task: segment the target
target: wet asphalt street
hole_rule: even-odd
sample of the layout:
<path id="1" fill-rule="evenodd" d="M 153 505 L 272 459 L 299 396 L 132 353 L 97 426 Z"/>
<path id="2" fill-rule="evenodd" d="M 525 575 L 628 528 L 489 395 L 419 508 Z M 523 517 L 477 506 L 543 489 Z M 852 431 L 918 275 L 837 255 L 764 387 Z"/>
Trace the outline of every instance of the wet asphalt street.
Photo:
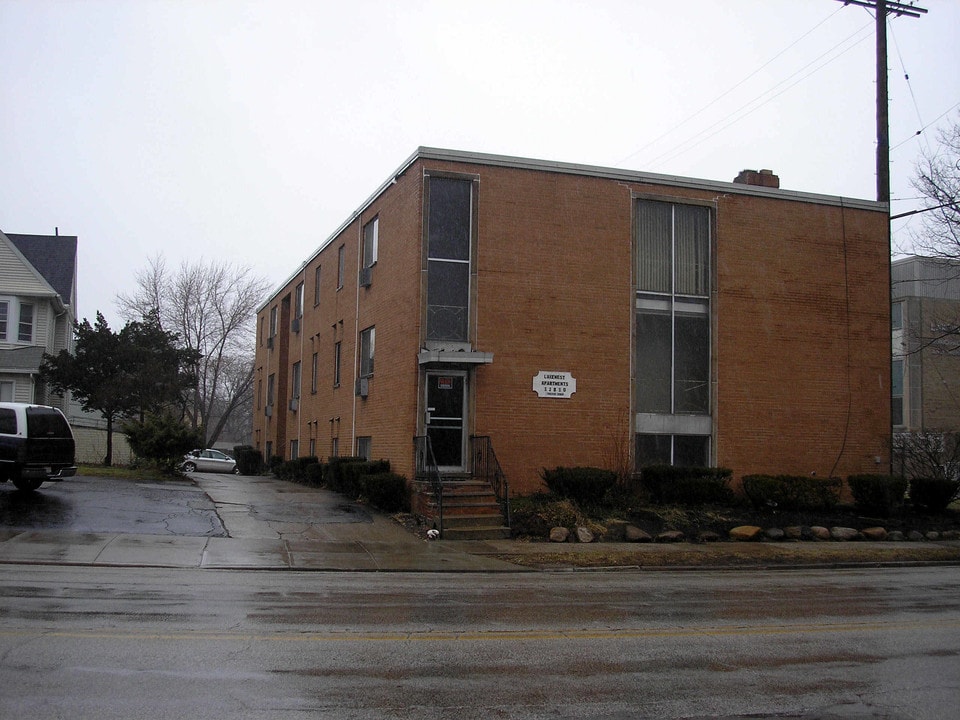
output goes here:
<path id="1" fill-rule="evenodd" d="M 264 478 L 202 475 L 159 486 L 84 478 L 42 489 L 43 497 L 23 498 L 0 488 L 0 718 L 364 718 L 537 718 L 795 718 L 805 720 L 927 720 L 954 717 L 960 698 L 960 568 L 953 566 L 761 571 L 661 571 L 533 572 L 453 543 L 425 543 L 390 520 L 326 492 Z"/>

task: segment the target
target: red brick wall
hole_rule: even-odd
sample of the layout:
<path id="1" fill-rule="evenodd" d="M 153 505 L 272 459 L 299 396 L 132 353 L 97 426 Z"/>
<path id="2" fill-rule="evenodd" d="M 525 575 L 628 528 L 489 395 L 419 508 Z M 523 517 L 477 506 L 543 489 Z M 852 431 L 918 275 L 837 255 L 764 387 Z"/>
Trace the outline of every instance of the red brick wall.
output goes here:
<path id="1" fill-rule="evenodd" d="M 710 202 L 716 209 L 714 312 L 715 451 L 717 463 L 732 468 L 738 476 L 754 472 L 838 474 L 887 469 L 889 428 L 889 295 L 888 250 L 885 213 L 747 194 L 696 189 L 627 183 L 612 179 L 477 164 L 418 160 L 306 268 L 304 336 L 291 335 L 291 363 L 303 347 L 303 392 L 299 415 L 287 417 L 287 434 L 299 429 L 302 454 L 306 454 L 308 432 L 317 434 L 319 455 L 328 455 L 332 417 L 339 417 L 340 452 L 352 453 L 354 436 L 373 436 L 373 456 L 389 458 L 395 470 L 412 477 L 412 437 L 418 433 L 420 305 L 422 170 L 445 170 L 479 175 L 476 350 L 495 354 L 493 363 L 475 369 L 471 433 L 490 436 L 515 494 L 539 489 L 539 468 L 560 465 L 619 466 L 632 448 L 631 371 L 634 294 L 632 283 L 632 196 L 637 193 Z M 370 289 L 356 290 L 360 228 L 380 212 L 379 259 Z M 353 396 L 357 332 L 371 325 L 376 327 L 375 371 L 366 401 Z M 532 378 L 541 370 L 570 371 L 578 387 L 571 399 L 540 399 L 532 389 Z M 333 390 L 330 375 L 334 335 L 343 341 L 342 386 Z M 336 253 L 340 243 L 347 247 L 345 288 L 335 291 Z M 314 263 L 323 262 L 323 297 L 317 310 L 312 309 Z M 310 357 L 314 348 L 320 352 L 319 393 L 310 395 Z M 257 364 L 266 375 L 274 356 L 258 344 Z M 261 441 L 277 430 L 255 413 Z"/>

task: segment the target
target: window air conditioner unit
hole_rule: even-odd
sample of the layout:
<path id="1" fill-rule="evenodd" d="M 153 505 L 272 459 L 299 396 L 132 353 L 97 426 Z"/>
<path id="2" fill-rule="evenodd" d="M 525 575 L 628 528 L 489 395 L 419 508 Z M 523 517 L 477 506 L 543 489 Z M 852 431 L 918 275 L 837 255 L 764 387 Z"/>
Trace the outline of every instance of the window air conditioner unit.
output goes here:
<path id="1" fill-rule="evenodd" d="M 271 336 L 267 338 L 267 348 L 269 349 L 273 349 L 274 345 L 274 338 L 275 337 Z"/>
<path id="2" fill-rule="evenodd" d="M 301 325 L 301 318 L 295 317 L 292 321 L 291 325 L 293 333 L 299 333 Z"/>
<path id="3" fill-rule="evenodd" d="M 264 412 L 266 417 L 271 417 L 273 413 L 273 410 L 272 405 L 267 405 L 265 408 Z"/>
<path id="4" fill-rule="evenodd" d="M 364 398 L 368 396 L 369 387 L 368 384 L 368 378 L 357 378 L 355 385 L 355 395 Z"/>
<path id="5" fill-rule="evenodd" d="M 359 276 L 359 283 L 361 287 L 370 287 L 372 283 L 372 266 L 370 267 L 366 267 L 361 269 Z"/>
<path id="6" fill-rule="evenodd" d="M 289 409 L 294 412 L 298 411 L 299 403 L 299 399 L 295 398 L 290 400 L 289 405 Z"/>

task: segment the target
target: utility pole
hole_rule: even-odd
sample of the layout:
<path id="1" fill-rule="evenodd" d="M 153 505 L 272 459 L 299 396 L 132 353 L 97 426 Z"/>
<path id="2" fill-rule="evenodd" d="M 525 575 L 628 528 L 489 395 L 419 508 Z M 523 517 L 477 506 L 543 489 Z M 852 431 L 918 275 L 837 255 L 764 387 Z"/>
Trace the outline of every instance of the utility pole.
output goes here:
<path id="1" fill-rule="evenodd" d="M 870 8 L 875 11 L 876 25 L 876 122 L 877 144 L 876 158 L 877 176 L 877 201 L 890 203 L 889 150 L 888 103 L 886 18 L 888 14 L 918 18 L 928 12 L 926 9 L 892 0 L 839 0 L 846 5 L 850 4 Z"/>

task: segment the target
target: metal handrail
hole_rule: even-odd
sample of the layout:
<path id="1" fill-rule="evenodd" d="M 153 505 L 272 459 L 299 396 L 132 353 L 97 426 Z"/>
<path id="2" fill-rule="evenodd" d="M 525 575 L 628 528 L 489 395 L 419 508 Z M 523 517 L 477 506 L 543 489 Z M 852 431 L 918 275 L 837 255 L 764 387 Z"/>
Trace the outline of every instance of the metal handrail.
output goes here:
<path id="1" fill-rule="evenodd" d="M 416 436 L 414 440 L 415 444 L 415 475 L 417 480 L 430 483 L 437 509 L 437 528 L 441 538 L 443 534 L 443 497 L 442 480 L 432 447 L 430 436 Z"/>
<path id="2" fill-rule="evenodd" d="M 472 476 L 483 479 L 490 484 L 500 505 L 507 527 L 511 527 L 509 493 L 509 487 L 507 479 L 494 452 L 490 436 L 470 436 L 472 466 Z"/>

